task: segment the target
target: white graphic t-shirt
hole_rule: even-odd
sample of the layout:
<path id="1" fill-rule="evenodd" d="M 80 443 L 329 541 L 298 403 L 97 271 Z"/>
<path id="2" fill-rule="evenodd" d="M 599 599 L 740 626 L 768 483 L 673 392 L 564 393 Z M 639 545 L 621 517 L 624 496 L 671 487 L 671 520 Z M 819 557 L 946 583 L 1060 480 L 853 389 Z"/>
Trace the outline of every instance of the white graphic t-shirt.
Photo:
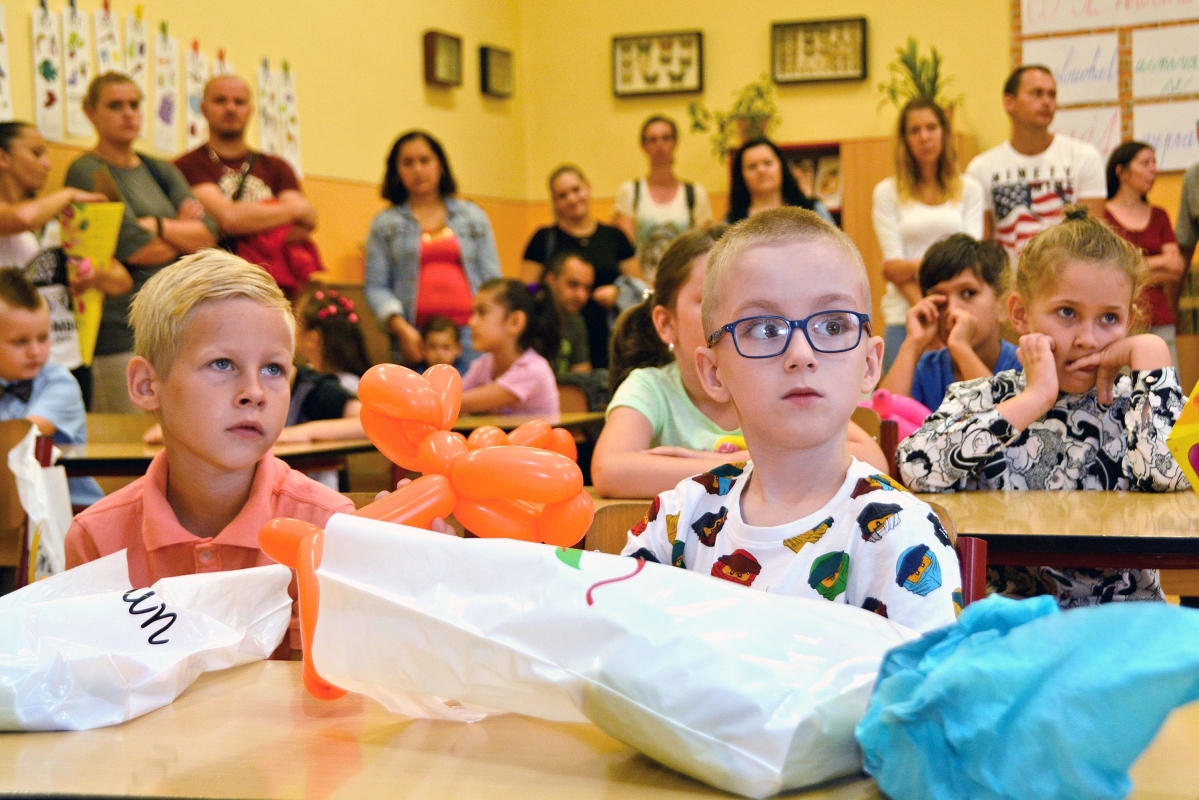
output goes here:
<path id="1" fill-rule="evenodd" d="M 44 227 L 40 240 L 37 235 L 28 231 L 7 236 L 0 236 L 0 267 L 20 267 L 49 305 L 51 325 L 51 351 L 50 362 L 71 370 L 81 367 L 83 362 L 72 302 L 66 280 L 65 260 L 61 248 L 60 226 L 57 220 L 52 220 Z"/>
<path id="2" fill-rule="evenodd" d="M 1029 156 L 1019 153 L 1006 141 L 974 158 L 966 172 L 984 187 L 984 209 L 993 212 L 994 239 L 1006 249 L 1014 264 L 1027 241 L 1040 232 L 1062 221 L 1064 206 L 1086 199 L 1104 199 L 1106 195 L 1105 167 L 1099 151 L 1088 143 L 1057 134 L 1048 148 L 1040 154 Z"/>

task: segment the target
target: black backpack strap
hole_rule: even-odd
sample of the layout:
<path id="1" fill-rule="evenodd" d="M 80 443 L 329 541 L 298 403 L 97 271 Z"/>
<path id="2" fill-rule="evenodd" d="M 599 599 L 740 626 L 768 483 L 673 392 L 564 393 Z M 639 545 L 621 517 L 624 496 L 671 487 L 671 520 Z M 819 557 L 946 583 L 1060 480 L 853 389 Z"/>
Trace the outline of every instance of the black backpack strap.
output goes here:
<path id="1" fill-rule="evenodd" d="M 633 181 L 633 194 L 632 209 L 635 218 L 639 204 L 640 194 L 640 179 L 636 177 Z"/>
<path id="2" fill-rule="evenodd" d="M 693 183 L 689 182 L 684 182 L 684 187 L 689 215 L 689 226 L 694 228 L 695 222 L 695 215 L 694 211 L 695 203 L 695 187 Z"/>

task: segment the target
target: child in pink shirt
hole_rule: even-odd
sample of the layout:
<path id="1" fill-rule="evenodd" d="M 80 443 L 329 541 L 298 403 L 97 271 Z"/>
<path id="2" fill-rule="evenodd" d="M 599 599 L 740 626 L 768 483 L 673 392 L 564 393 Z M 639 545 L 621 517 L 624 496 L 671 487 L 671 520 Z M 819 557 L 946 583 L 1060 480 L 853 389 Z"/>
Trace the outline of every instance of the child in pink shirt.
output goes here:
<path id="1" fill-rule="evenodd" d="M 323 526 L 333 513 L 354 511 L 353 502 L 292 469 L 269 452 L 287 421 L 294 345 L 294 321 L 288 301 L 266 272 L 224 251 L 204 250 L 157 272 L 133 301 L 130 316 L 135 338 L 134 355 L 126 375 L 131 402 L 159 419 L 165 448 L 154 457 L 145 476 L 98 502 L 75 518 L 65 540 L 67 568 L 126 549 L 132 585 L 141 588 L 167 576 L 246 568 L 273 563 L 258 547 L 257 534 L 264 522 L 284 515 Z"/>
<path id="2" fill-rule="evenodd" d="M 463 380 L 462 412 L 468 414 L 537 415 L 557 417 L 560 410 L 556 378 L 548 359 L 556 356 L 560 343 L 560 318 L 551 296 L 545 290 L 533 296 L 521 282 L 510 279 L 494 279 L 482 285 L 476 295 L 469 323 L 474 349 L 482 353 L 470 366 Z"/>

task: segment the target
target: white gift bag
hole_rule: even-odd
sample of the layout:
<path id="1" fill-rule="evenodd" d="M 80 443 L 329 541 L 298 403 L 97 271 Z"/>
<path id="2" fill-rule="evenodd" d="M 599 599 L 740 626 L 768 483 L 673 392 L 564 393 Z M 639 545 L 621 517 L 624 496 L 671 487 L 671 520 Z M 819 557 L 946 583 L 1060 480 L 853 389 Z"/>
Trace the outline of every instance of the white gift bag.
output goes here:
<path id="1" fill-rule="evenodd" d="M 28 574 L 21 583 L 30 583 L 63 571 L 65 567 L 65 537 L 72 520 L 72 510 L 65 468 L 60 466 L 42 467 L 35 454 L 39 430 L 34 425 L 22 441 L 8 452 L 8 467 L 15 477 L 19 500 L 27 515 Z"/>
<path id="2" fill-rule="evenodd" d="M 322 677 L 337 686 L 375 698 L 390 709 L 406 715 L 471 720 L 498 709 L 558 721 L 592 721 L 609 734 L 670 767 L 722 789 L 760 798 L 861 770 L 853 729 L 863 715 L 884 652 L 918 635 L 875 614 L 841 604 L 769 594 L 672 567 L 625 558 L 503 539 L 468 540 L 346 515 L 334 515 L 327 525 L 319 570 L 320 608 L 312 649 L 313 663 Z"/>
<path id="3" fill-rule="evenodd" d="M 292 571 L 279 565 L 161 579 L 150 588 L 131 589 L 124 550 L 30 585 L 0 598 L 0 730 L 81 730 L 117 724 L 169 704 L 202 673 L 266 658 L 278 647 L 290 624 L 292 604 L 288 591 Z"/>

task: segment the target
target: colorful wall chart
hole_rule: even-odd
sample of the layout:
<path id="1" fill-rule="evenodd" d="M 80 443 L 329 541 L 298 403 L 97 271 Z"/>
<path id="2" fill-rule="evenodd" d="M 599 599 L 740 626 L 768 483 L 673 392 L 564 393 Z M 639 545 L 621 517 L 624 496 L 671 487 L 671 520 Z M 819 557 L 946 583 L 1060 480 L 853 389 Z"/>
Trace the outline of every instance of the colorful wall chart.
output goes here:
<path id="1" fill-rule="evenodd" d="M 32 54 L 34 77 L 34 101 L 36 126 L 48 141 L 62 141 L 64 133 L 63 120 L 63 102 L 62 49 L 58 17 L 43 7 L 34 9 L 31 16 Z"/>
<path id="2" fill-rule="evenodd" d="M 179 50 L 178 41 L 168 35 L 167 23 L 163 21 L 155 40 L 154 67 L 154 79 L 155 89 L 153 106 L 154 128 L 153 142 L 156 148 L 166 153 L 175 154 L 178 148 L 178 124 L 180 115 L 179 90 Z"/>
<path id="3" fill-rule="evenodd" d="M 108 72 L 125 72 L 125 62 L 124 53 L 121 46 L 119 30 L 120 24 L 119 16 L 111 14 L 107 8 L 94 11 L 95 44 L 97 75 L 104 74 Z"/>
<path id="4" fill-rule="evenodd" d="M 9 54 L 8 53 L 8 34 L 6 14 L 6 6 L 0 4 L 0 121 L 9 121 L 13 119 L 14 115 L 12 103 Z"/>
<path id="5" fill-rule="evenodd" d="M 191 48 L 186 52 L 184 69 L 185 81 L 185 149 L 191 151 L 208 139 L 208 125 L 201 111 L 204 87 L 208 79 L 208 67 L 207 58 L 200 51 L 199 40 L 193 40 Z"/>
<path id="6" fill-rule="evenodd" d="M 90 30 L 90 19 L 86 12 L 80 12 L 73 4 L 62 10 L 62 18 L 64 45 L 64 98 L 67 135 L 77 137 L 89 137 L 93 135 L 93 129 L 83 110 L 83 104 L 92 76 L 92 54 Z"/>
<path id="7" fill-rule="evenodd" d="M 288 61 L 283 61 L 279 87 L 280 149 L 280 155 L 287 160 L 299 177 L 303 176 L 300 145 L 300 129 L 295 80 Z"/>
<path id="8" fill-rule="evenodd" d="M 235 70 L 231 64 L 226 60 L 226 54 L 224 49 L 219 49 L 212 63 L 211 74 L 214 77 L 225 75 L 236 74 Z"/>
<path id="9" fill-rule="evenodd" d="M 280 138 L 279 97 L 278 80 L 270 68 L 269 59 L 263 58 L 258 73 L 258 103 L 260 150 L 269 154 L 278 155 L 281 150 Z"/>
<path id="10" fill-rule="evenodd" d="M 1118 36 L 1114 33 L 1027 40 L 1023 46 L 1023 63 L 1045 65 L 1051 68 L 1058 85 L 1058 103 L 1064 105 L 1072 105 L 1099 102 L 1116 102 L 1119 98 Z"/>
<path id="11" fill-rule="evenodd" d="M 139 5 L 134 8 L 134 13 L 126 17 L 125 54 L 125 72 L 142 90 L 143 97 L 149 98 L 149 66 L 148 41 L 143 16 L 143 7 Z M 145 137 L 147 121 L 151 115 L 144 113 L 141 135 Z"/>

